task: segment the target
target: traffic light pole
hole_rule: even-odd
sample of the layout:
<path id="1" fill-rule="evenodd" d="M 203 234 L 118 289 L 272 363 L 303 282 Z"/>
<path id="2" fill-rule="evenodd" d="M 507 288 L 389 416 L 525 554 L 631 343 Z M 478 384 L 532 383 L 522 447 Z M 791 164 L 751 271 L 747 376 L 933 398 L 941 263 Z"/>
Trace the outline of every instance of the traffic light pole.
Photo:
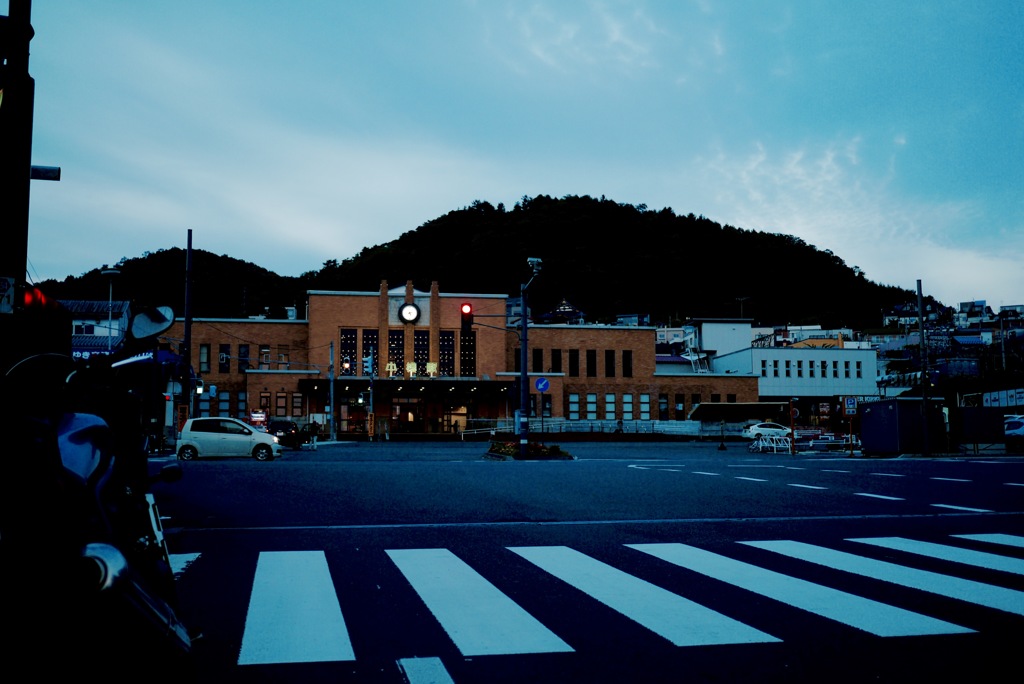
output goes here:
<path id="1" fill-rule="evenodd" d="M 335 367 L 334 362 L 334 342 L 332 341 L 329 346 L 329 364 L 328 368 L 329 382 L 329 394 L 330 410 L 329 422 L 330 424 L 329 435 L 331 442 L 336 441 L 335 399 L 334 390 L 334 371 Z"/>

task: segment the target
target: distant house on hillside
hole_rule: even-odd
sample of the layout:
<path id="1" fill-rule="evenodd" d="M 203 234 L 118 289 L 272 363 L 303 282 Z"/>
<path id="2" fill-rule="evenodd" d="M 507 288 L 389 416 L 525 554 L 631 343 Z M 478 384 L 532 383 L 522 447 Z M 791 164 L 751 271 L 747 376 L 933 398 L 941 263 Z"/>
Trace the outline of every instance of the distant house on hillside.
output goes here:
<path id="1" fill-rule="evenodd" d="M 75 358 L 88 358 L 93 355 L 105 355 L 116 349 L 124 342 L 130 313 L 130 305 L 129 301 L 89 300 L 59 300 L 60 304 L 69 312 L 72 324 L 71 337 L 72 353 Z"/>

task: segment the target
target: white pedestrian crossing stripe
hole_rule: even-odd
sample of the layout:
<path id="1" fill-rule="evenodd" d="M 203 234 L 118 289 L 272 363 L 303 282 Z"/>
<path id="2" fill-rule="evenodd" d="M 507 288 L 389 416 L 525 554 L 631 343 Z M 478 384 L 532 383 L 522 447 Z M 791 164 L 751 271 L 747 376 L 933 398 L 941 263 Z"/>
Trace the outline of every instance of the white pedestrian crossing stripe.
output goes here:
<path id="1" fill-rule="evenodd" d="M 410 549 L 386 551 L 447 632 L 464 656 L 507 654 L 567 652 L 573 649 L 447 549 Z"/>
<path id="2" fill-rule="evenodd" d="M 964 633 L 972 630 L 898 608 L 768 570 L 683 544 L 668 543 L 664 544 L 640 544 L 627 546 L 677 565 L 771 598 L 876 635 L 888 637 Z"/>
<path id="3" fill-rule="evenodd" d="M 259 557 L 238 661 L 239 665 L 354 660 L 354 655 L 323 550 L 295 552 L 262 552 Z"/>
<path id="4" fill-rule="evenodd" d="M 238 657 L 239 665 L 312 662 L 355 661 L 356 656 L 324 551 L 262 552 L 258 559 Z M 448 548 L 384 550 L 408 584 L 409 594 L 424 603 L 443 632 L 464 657 L 573 652 L 570 634 L 557 634 Z M 974 567 L 1024 575 L 1021 559 L 956 546 L 956 540 L 1017 548 L 1024 546 L 1024 537 L 1001 534 L 953 535 L 950 545 L 895 537 L 863 537 L 844 540 L 907 554 L 907 566 L 792 540 L 746 541 L 738 543 L 822 566 L 1024 616 L 1024 592 L 957 576 Z M 700 598 L 677 594 L 594 557 L 565 546 L 519 546 L 505 549 L 579 592 L 579 601 L 598 601 L 674 645 L 682 647 L 777 642 L 781 639 L 701 604 Z M 792 576 L 682 543 L 626 544 L 627 548 L 827 619 L 881 637 L 915 636 L 970 633 L 972 629 L 802 579 L 799 566 Z M 421 657 L 400 659 L 402 670 L 416 675 L 416 681 L 434 681 L 445 672 L 441 660 Z M 923 557 L 950 562 L 948 574 L 921 570 L 910 566 Z M 199 553 L 171 556 L 179 577 L 192 571 Z M 552 587 L 541 584 L 536 591 L 548 592 Z"/>
<path id="5" fill-rule="evenodd" d="M 908 567 L 901 566 L 893 563 L 866 558 L 843 552 L 794 541 L 740 542 L 745 544 L 825 566 L 940 595 L 1024 616 L 1024 592 Z"/>
<path id="6" fill-rule="evenodd" d="M 849 540 L 930 557 L 974 566 L 1017 574 L 1024 574 L 1024 560 L 1005 557 L 995 554 L 959 548 L 951 546 L 913 540 L 896 537 L 884 537 L 880 538 L 862 538 Z"/>
<path id="7" fill-rule="evenodd" d="M 778 639 L 691 601 L 564 546 L 550 547 L 522 547 L 509 549 L 541 568 L 679 646 L 776 642 Z"/>

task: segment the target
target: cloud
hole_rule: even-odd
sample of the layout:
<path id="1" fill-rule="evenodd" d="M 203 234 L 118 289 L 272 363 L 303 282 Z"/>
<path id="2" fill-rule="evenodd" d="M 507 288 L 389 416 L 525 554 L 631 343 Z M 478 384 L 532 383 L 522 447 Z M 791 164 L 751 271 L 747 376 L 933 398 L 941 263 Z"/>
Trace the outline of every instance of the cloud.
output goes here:
<path id="1" fill-rule="evenodd" d="M 1001 250 L 959 236 L 971 234 L 970 227 L 985 220 L 985 208 L 968 199 L 950 199 L 935 203 L 896 194 L 889 174 L 877 176 L 861 161 L 863 141 L 856 136 L 814 147 L 810 145 L 777 151 L 758 143 L 745 157 L 721 152 L 698 163 L 711 174 L 700 183 L 713 202 L 706 214 L 719 221 L 742 228 L 794 235 L 822 250 L 829 249 L 851 266 L 859 266 L 871 281 L 913 289 L 918 278 L 928 292 L 948 304 L 978 298 L 1009 305 L 1024 295 L 1024 269 L 1020 268 L 1021 237 Z"/>

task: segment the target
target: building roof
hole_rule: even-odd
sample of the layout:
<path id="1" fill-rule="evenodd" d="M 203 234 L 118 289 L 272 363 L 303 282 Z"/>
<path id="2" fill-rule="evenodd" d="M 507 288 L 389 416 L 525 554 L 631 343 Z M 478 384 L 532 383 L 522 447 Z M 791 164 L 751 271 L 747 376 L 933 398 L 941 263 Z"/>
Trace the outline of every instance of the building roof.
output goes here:
<path id="1" fill-rule="evenodd" d="M 113 300 L 113 302 L 106 300 L 57 300 L 74 318 L 106 318 L 110 312 L 118 319 L 128 312 L 130 301 Z"/>

